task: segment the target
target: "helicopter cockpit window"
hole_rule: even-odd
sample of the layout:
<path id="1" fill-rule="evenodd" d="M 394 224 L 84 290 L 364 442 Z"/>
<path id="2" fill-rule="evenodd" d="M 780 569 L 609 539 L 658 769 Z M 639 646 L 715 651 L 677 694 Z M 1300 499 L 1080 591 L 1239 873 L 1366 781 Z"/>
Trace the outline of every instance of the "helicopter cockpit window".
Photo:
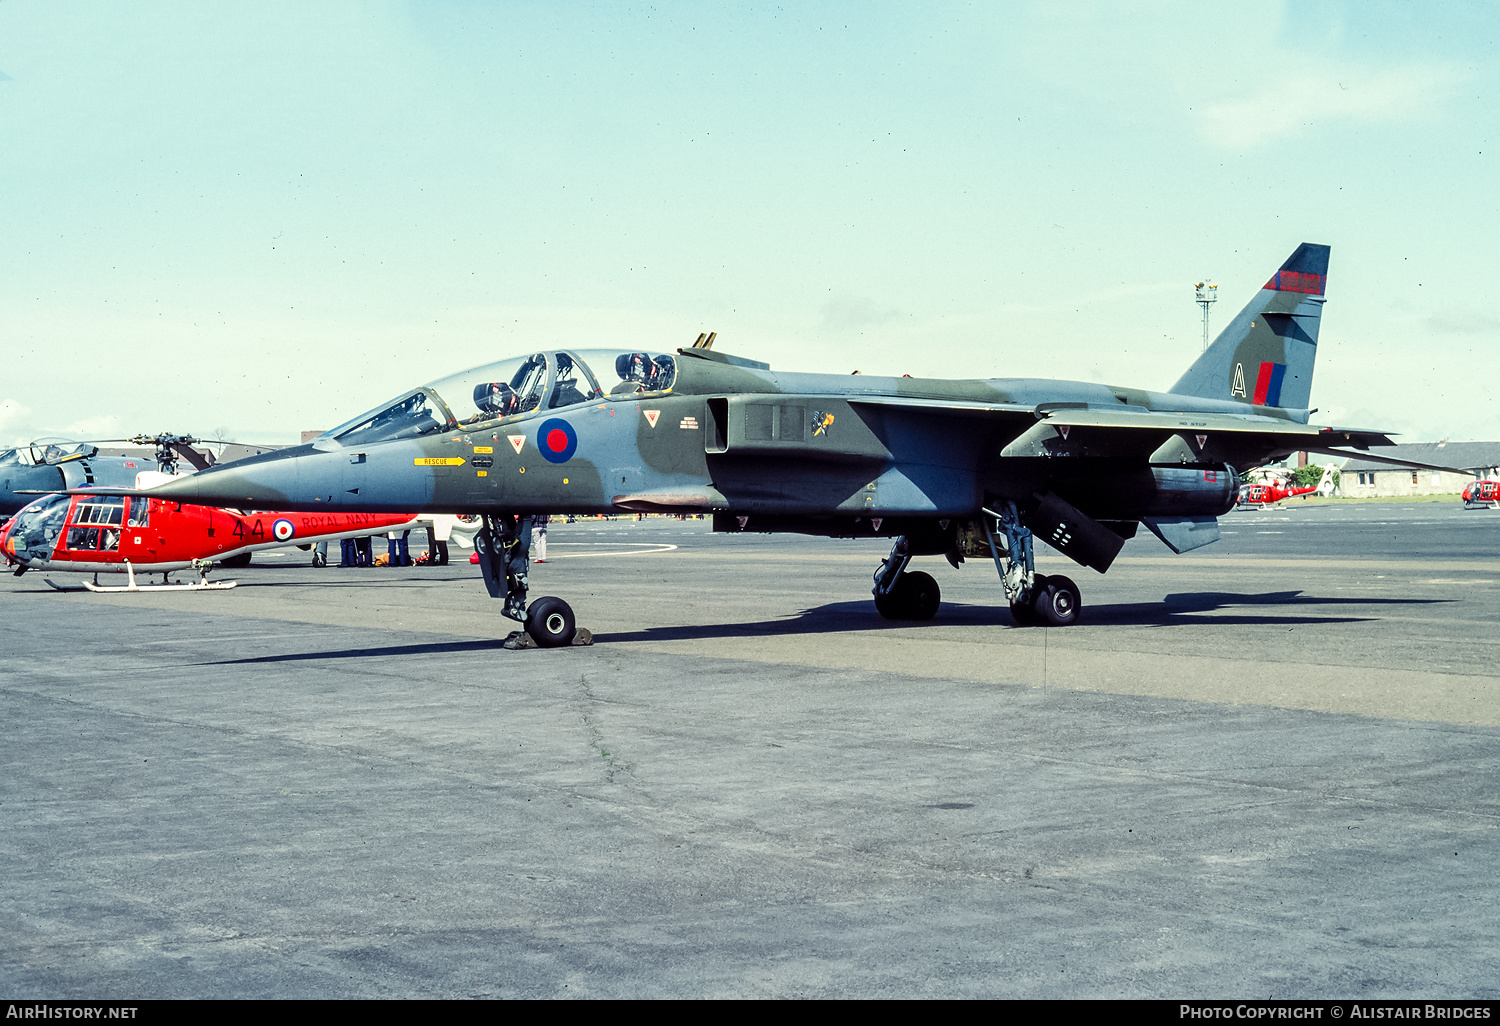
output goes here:
<path id="1" fill-rule="evenodd" d="M 76 550 L 98 550 L 113 551 L 118 550 L 121 525 L 124 513 L 124 497 L 113 496 L 93 498 L 79 503 L 75 509 L 69 529 L 66 548 Z"/>
<path id="2" fill-rule="evenodd" d="M 450 423 L 449 411 L 425 389 L 411 393 L 347 426 L 333 430 L 333 437 L 346 446 L 417 437 L 443 431 Z"/>
<path id="3" fill-rule="evenodd" d="M 65 522 L 70 503 L 70 497 L 64 493 L 45 497 L 26 507 L 17 514 L 11 536 L 17 556 L 24 559 L 49 559 Z"/>
<path id="4" fill-rule="evenodd" d="M 80 502 L 73 517 L 73 524 L 97 524 L 118 525 L 122 522 L 125 498 L 117 496 L 104 496 Z"/>

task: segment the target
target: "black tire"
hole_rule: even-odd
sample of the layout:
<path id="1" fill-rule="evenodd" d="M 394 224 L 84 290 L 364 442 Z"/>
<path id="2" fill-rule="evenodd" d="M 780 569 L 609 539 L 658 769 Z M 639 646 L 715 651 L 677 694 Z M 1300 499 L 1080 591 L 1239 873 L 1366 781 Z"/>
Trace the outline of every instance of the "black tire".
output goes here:
<path id="1" fill-rule="evenodd" d="M 931 575 L 924 572 L 917 571 L 903 574 L 897 588 L 904 592 L 904 600 L 908 610 L 908 619 L 925 621 L 933 619 L 939 611 L 941 602 L 941 594 L 939 584 Z"/>
<path id="2" fill-rule="evenodd" d="M 547 596 L 530 603 L 525 624 L 526 631 L 539 647 L 545 648 L 570 646 L 576 633 L 575 616 L 569 604 L 559 598 Z"/>
<path id="3" fill-rule="evenodd" d="M 940 589 L 935 579 L 926 572 L 904 572 L 886 596 L 875 595 L 876 610 L 885 618 L 895 620 L 930 620 L 937 614 L 941 601 Z"/>
<path id="4" fill-rule="evenodd" d="M 218 561 L 218 566 L 229 569 L 238 569 L 247 567 L 251 564 L 252 556 L 252 552 L 245 552 L 240 554 Z"/>
<path id="5" fill-rule="evenodd" d="M 1046 626 L 1070 626 L 1078 621 L 1081 605 L 1081 596 L 1076 584 L 1066 577 L 1047 577 L 1044 587 L 1037 590 L 1033 603 L 1033 609 L 1039 621 Z"/>
<path id="6" fill-rule="evenodd" d="M 1010 604 L 1010 609 L 1013 625 L 1019 627 L 1025 627 L 1036 626 L 1041 622 L 1034 609 L 1035 597 L 1045 589 L 1048 578 L 1043 575 L 1037 574 L 1033 576 L 1033 585 L 1030 598 L 1023 602 Z"/>
<path id="7" fill-rule="evenodd" d="M 312 557 L 312 566 L 318 568 L 327 567 L 327 556 L 323 553 L 315 551 Z"/>

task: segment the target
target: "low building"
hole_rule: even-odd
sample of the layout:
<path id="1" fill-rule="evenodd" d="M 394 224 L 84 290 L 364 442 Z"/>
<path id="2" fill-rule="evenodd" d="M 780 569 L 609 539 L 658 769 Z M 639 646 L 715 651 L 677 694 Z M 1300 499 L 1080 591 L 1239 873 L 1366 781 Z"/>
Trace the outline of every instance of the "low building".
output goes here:
<path id="1" fill-rule="evenodd" d="M 1410 460 L 1420 463 L 1457 468 L 1469 472 L 1465 474 L 1397 467 L 1355 457 L 1348 460 L 1340 470 L 1340 481 L 1335 494 L 1344 497 L 1397 497 L 1432 494 L 1456 494 L 1476 478 L 1500 478 L 1500 442 L 1444 442 L 1410 443 L 1372 449 L 1372 455 Z"/>

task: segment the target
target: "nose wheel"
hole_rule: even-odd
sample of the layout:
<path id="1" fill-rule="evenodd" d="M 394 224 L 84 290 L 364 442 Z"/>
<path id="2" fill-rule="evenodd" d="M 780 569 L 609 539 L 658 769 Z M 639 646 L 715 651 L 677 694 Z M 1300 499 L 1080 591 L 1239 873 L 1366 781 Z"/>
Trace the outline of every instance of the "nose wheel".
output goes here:
<path id="1" fill-rule="evenodd" d="M 524 631 L 512 631 L 503 644 L 506 649 L 560 647 L 592 644 L 592 633 L 577 628 L 573 611 L 568 603 L 554 596 L 545 596 L 527 603 L 530 536 L 533 518 L 502 515 L 485 515 L 482 529 L 475 534 L 475 552 L 490 597 L 504 600 L 502 615 L 523 623 Z"/>
<path id="2" fill-rule="evenodd" d="M 569 646 L 573 642 L 577 632 L 574 614 L 568 603 L 558 597 L 546 596 L 532 602 L 526 615 L 525 626 L 526 633 L 542 648 Z"/>

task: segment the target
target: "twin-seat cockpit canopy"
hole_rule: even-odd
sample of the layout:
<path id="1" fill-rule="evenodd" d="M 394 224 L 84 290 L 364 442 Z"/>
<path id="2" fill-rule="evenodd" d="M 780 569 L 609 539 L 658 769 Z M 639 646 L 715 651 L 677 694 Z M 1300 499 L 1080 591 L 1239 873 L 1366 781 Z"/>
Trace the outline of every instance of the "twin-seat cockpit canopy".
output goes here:
<path id="1" fill-rule="evenodd" d="M 455 430 L 463 430 L 583 404 L 668 392 L 675 382 L 677 369 L 674 356 L 643 351 L 593 350 L 586 351 L 552 350 L 501 361 L 434 381 L 333 429 L 321 436 L 347 446 L 415 437 Z"/>
<path id="2" fill-rule="evenodd" d="M 52 465 L 93 456 L 98 452 L 98 448 L 90 443 L 58 438 L 44 438 L 33 442 L 27 446 L 0 451 L 0 466 L 11 465 L 31 466 Z"/>

